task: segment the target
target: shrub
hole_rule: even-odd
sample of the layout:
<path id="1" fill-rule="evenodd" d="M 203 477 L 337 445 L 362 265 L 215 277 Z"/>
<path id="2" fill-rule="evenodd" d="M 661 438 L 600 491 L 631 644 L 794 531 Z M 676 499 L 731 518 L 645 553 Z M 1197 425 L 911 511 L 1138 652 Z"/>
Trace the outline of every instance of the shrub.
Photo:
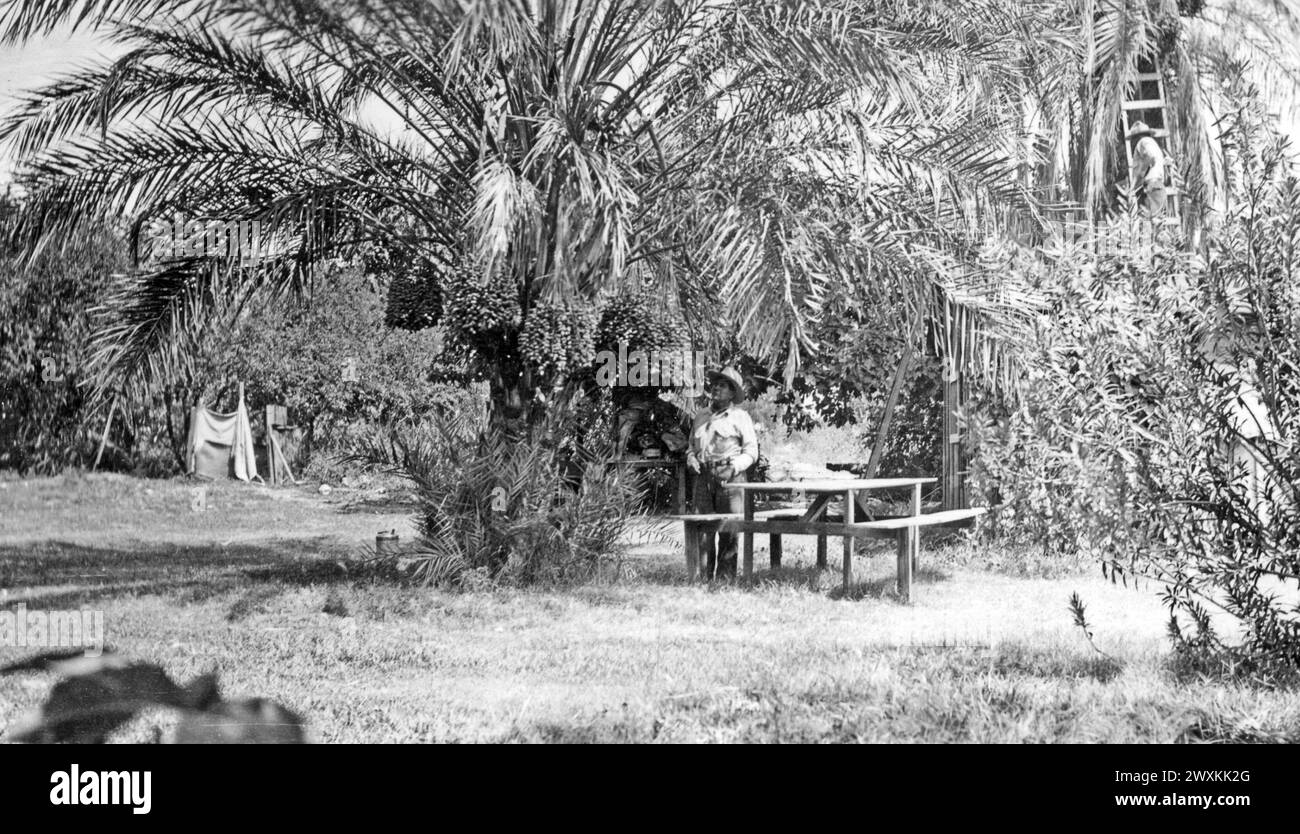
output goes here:
<path id="1" fill-rule="evenodd" d="M 189 409 L 200 401 L 217 408 L 232 407 L 238 383 L 243 382 L 255 429 L 261 431 L 260 408 L 269 403 L 286 403 L 293 419 L 307 429 L 304 458 L 315 450 L 328 453 L 356 448 L 356 435 L 420 419 L 432 411 L 466 407 L 465 374 L 443 356 L 440 331 L 409 333 L 385 327 L 384 298 L 356 268 L 343 268 L 323 277 L 301 302 L 259 296 L 216 320 L 205 332 L 178 337 L 177 347 L 184 360 L 175 364 L 172 377 L 151 386 L 132 385 L 118 394 L 116 414 L 103 462 L 105 469 L 131 468 L 145 475 L 168 475 L 182 466 Z M 47 472 L 91 464 L 104 428 L 106 403 L 90 404 L 93 312 L 113 290 L 115 272 L 125 269 L 125 246 L 120 236 L 108 229 L 69 244 L 65 251 L 47 251 L 28 264 L 0 257 L 0 467 Z M 0 226 L 7 205 L 0 200 Z"/>
<path id="2" fill-rule="evenodd" d="M 369 461 L 393 466 L 415 482 L 422 506 L 419 522 L 420 538 L 415 552 L 401 557 L 413 561 L 412 575 L 425 583 L 480 584 L 486 579 L 515 584 L 578 581 L 618 573 L 625 534 L 646 515 L 640 503 L 641 485 L 636 479 L 622 478 L 611 464 L 614 452 L 609 442 L 598 438 L 579 441 L 575 435 L 576 418 L 569 409 L 557 406 L 525 436 L 506 436 L 505 430 L 481 417 L 458 414 L 435 417 L 423 428 L 395 433 L 382 444 L 373 444 L 366 457 Z"/>
<path id="3" fill-rule="evenodd" d="M 175 424 L 169 436 L 183 443 L 188 409 L 200 400 L 215 408 L 233 407 L 239 382 L 243 385 L 255 432 L 262 431 L 261 408 L 269 404 L 286 404 L 292 421 L 304 428 L 304 441 L 296 467 L 305 467 L 313 457 L 329 469 L 332 458 L 362 448 L 364 438 L 396 426 L 419 422 L 432 412 L 468 406 L 459 375 L 443 361 L 442 336 L 436 329 L 413 333 L 387 327 L 383 297 L 357 268 L 345 267 L 320 278 L 309 294 L 300 300 L 257 297 L 251 300 L 240 315 L 209 329 L 194 343 L 191 360 L 165 385 L 152 392 L 151 412 L 158 421 L 168 417 Z"/>
<path id="4" fill-rule="evenodd" d="M 90 346 L 90 310 L 102 301 L 113 272 L 125 266 L 121 241 L 106 229 L 70 243 L 64 251 L 45 251 L 28 264 L 0 255 L 0 467 L 44 473 L 55 472 L 69 466 L 87 466 L 92 462 L 103 423 L 102 416 L 89 413 L 88 395 Z M 3 231 L 4 200 L 0 198 L 0 235 Z"/>
<path id="5" fill-rule="evenodd" d="M 942 395 L 941 363 L 935 358 L 918 356 L 903 384 L 880 461 L 878 475 L 883 477 L 936 474 L 941 469 Z M 862 447 L 863 461 L 868 458 L 874 445 L 888 395 L 888 385 L 872 392 L 866 397 L 867 411 L 873 418 L 864 422 L 858 440 Z"/>
<path id="6" fill-rule="evenodd" d="M 1196 634 L 1177 643 L 1179 650 L 1230 647 L 1206 625 L 1205 606 L 1216 607 L 1240 622 L 1244 640 L 1232 649 L 1237 667 L 1276 671 L 1300 665 L 1300 617 L 1292 597 L 1300 590 L 1300 464 L 1293 447 L 1300 425 L 1300 296 L 1295 289 L 1300 250 L 1300 184 L 1286 160 L 1285 142 L 1242 153 L 1240 201 L 1199 255 L 1142 240 L 1126 217 L 1112 226 L 1117 252 L 1092 261 L 1080 257 L 1054 270 L 1045 286 L 1052 309 L 1022 346 L 1023 392 L 1016 407 L 977 402 L 970 425 L 978 448 L 970 483 L 977 497 L 999 507 L 999 523 L 1012 537 L 1037 539 L 1047 548 L 1081 548 L 1101 559 L 1104 573 L 1125 580 L 1132 574 L 1157 580 L 1169 609 L 1197 626 Z"/>

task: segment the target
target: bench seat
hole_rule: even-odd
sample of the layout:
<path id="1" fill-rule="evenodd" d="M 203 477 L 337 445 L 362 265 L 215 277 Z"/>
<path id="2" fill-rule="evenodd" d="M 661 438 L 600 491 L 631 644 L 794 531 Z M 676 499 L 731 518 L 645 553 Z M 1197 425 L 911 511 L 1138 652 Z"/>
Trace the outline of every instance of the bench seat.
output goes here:
<path id="1" fill-rule="evenodd" d="M 843 576 L 846 589 L 851 578 L 851 547 L 847 546 L 848 538 L 878 538 L 895 539 L 898 551 L 898 591 L 903 600 L 909 602 L 913 574 L 919 565 L 919 541 L 921 529 L 962 525 L 987 512 L 987 508 L 971 508 L 886 518 L 848 524 L 828 519 L 814 522 L 788 521 L 780 531 L 774 531 L 772 522 L 801 518 L 805 510 L 795 508 L 757 512 L 747 521 L 742 514 L 722 513 L 670 516 L 684 522 L 686 537 L 686 555 L 688 574 L 693 581 L 701 571 L 701 535 L 719 533 L 767 533 L 770 538 L 771 568 L 779 568 L 782 555 L 781 537 L 783 533 L 818 536 L 818 566 L 824 568 L 826 539 L 830 536 L 845 537 Z M 747 549 L 746 576 L 750 575 L 752 566 Z"/>
<path id="2" fill-rule="evenodd" d="M 794 507 L 794 508 L 775 509 L 755 512 L 754 519 L 766 520 L 771 519 L 800 518 L 807 512 L 807 508 Z"/>
<path id="3" fill-rule="evenodd" d="M 865 522 L 860 522 L 847 526 L 869 530 L 895 531 L 908 528 L 938 526 L 957 524 L 977 517 L 987 512 L 987 508 L 975 508 L 950 510 L 911 516 L 901 516 Z"/>
<path id="4" fill-rule="evenodd" d="M 740 513 L 714 513 L 710 514 L 695 514 L 673 515 L 667 517 L 676 520 L 680 520 L 690 523 L 708 523 L 733 520 L 744 521 L 744 516 Z M 784 508 L 754 512 L 754 520 L 760 520 L 794 518 L 801 518 L 806 511 L 806 508 Z"/>

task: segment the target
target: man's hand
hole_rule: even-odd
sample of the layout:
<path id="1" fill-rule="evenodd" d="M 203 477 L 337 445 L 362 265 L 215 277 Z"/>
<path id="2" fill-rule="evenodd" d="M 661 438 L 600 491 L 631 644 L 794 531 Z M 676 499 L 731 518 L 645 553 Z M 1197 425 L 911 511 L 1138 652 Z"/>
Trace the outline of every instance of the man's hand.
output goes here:
<path id="1" fill-rule="evenodd" d="M 715 476 L 718 480 L 723 482 L 730 481 L 735 475 L 735 468 L 729 463 L 718 465 L 714 471 Z"/>
<path id="2" fill-rule="evenodd" d="M 701 469 L 699 460 L 693 455 L 688 455 L 686 461 L 687 466 L 690 471 L 695 474 L 699 474 Z"/>

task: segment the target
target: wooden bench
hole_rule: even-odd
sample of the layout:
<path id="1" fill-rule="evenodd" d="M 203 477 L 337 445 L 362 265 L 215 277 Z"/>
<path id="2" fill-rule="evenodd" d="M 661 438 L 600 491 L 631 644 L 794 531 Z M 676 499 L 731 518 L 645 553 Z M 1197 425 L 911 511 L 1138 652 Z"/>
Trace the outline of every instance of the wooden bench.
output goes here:
<path id="1" fill-rule="evenodd" d="M 826 537 L 895 539 L 898 550 L 898 591 L 904 602 L 910 602 L 912 578 L 919 565 L 919 537 L 921 528 L 963 526 L 985 512 L 987 508 L 972 508 L 887 518 L 847 524 L 835 519 L 811 522 L 786 520 L 802 517 L 804 510 L 793 509 L 756 512 L 753 519 L 747 520 L 740 514 L 709 514 L 672 516 L 683 521 L 688 575 L 693 581 L 701 573 L 702 536 L 719 533 L 768 534 L 771 542 L 771 568 L 779 568 L 781 560 L 781 535 L 786 534 L 818 536 L 818 565 L 823 567 Z M 851 547 L 845 546 L 842 573 L 844 587 L 848 589 L 852 578 Z M 746 577 L 752 573 L 752 564 L 745 564 Z"/>
<path id="2" fill-rule="evenodd" d="M 683 521 L 684 525 L 685 551 L 688 579 L 693 582 L 698 578 L 703 578 L 703 567 L 700 562 L 702 550 L 702 535 L 714 535 L 724 521 L 744 518 L 742 514 L 698 514 L 669 516 L 670 518 Z"/>
<path id="3" fill-rule="evenodd" d="M 669 518 L 683 521 L 685 529 L 685 544 L 688 575 L 692 580 L 702 573 L 703 565 L 699 562 L 702 551 L 702 535 L 713 535 L 719 532 L 731 532 L 728 522 L 745 520 L 743 514 L 720 514 L 709 514 L 674 515 Z M 787 508 L 756 512 L 753 517 L 758 521 L 765 521 L 775 519 L 800 518 L 805 512 L 805 508 Z M 770 539 L 770 566 L 775 569 L 780 567 L 782 555 L 781 534 L 768 531 Z"/>
<path id="4" fill-rule="evenodd" d="M 766 520 L 776 518 L 799 518 L 803 516 L 807 508 L 797 507 L 787 508 L 759 511 L 755 512 L 754 519 Z M 743 518 L 742 514 L 735 517 Z"/>
<path id="5" fill-rule="evenodd" d="M 911 588 L 914 572 L 919 569 L 919 541 L 921 528 L 964 525 L 988 510 L 981 507 L 945 511 L 856 523 L 845 526 L 856 531 L 860 529 L 871 538 L 882 534 L 895 536 L 897 544 L 897 589 L 900 597 L 906 604 L 911 602 Z M 846 548 L 844 553 L 843 578 L 846 589 L 851 579 L 851 548 Z"/>

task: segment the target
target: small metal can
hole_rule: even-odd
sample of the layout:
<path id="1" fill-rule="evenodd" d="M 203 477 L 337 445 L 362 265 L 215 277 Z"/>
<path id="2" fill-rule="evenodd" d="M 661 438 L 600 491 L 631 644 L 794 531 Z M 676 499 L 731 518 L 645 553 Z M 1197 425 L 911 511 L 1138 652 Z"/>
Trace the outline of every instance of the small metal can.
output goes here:
<path id="1" fill-rule="evenodd" d="M 382 531 L 376 535 L 376 555 L 381 556 L 388 556 L 397 555 L 399 538 L 394 529 L 389 531 Z"/>

